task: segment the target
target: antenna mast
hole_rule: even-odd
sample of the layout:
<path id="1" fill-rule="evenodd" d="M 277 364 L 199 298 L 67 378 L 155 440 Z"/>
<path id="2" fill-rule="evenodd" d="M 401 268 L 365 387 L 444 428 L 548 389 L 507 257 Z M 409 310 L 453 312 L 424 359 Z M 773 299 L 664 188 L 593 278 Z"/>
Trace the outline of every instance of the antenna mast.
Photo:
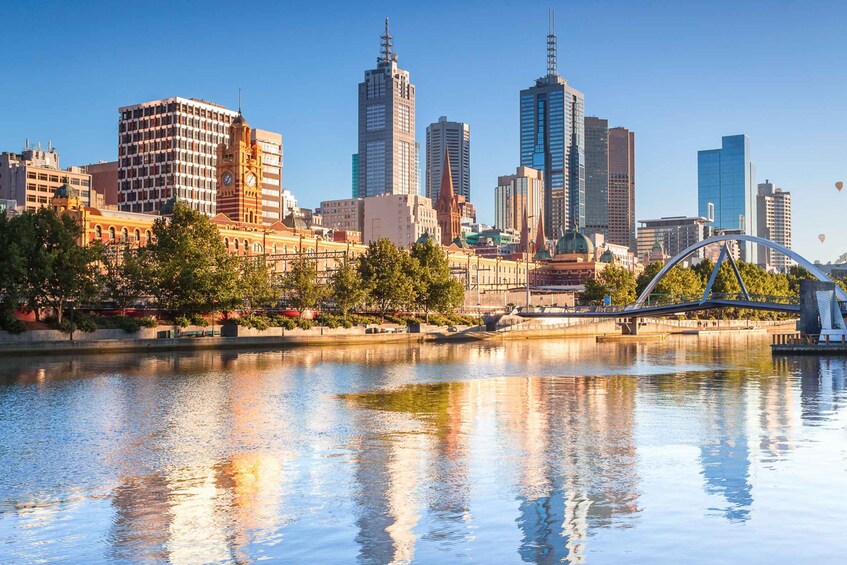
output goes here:
<path id="1" fill-rule="evenodd" d="M 393 47 L 393 37 L 389 31 L 389 18 L 385 17 L 385 29 L 384 33 L 381 37 L 381 57 L 380 61 L 384 64 L 390 64 L 394 57 L 392 49 Z"/>
<path id="2" fill-rule="evenodd" d="M 553 9 L 550 7 L 548 15 L 547 57 L 547 75 L 550 77 L 558 75 L 557 68 L 557 38 L 555 34 L 555 15 Z"/>

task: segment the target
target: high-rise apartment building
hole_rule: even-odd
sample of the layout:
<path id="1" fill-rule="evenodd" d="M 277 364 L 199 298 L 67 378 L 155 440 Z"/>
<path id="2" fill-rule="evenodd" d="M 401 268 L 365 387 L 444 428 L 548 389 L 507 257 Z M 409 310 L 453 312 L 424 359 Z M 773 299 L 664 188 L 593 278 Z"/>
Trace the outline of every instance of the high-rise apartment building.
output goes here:
<path id="1" fill-rule="evenodd" d="M 757 207 L 757 216 L 758 222 L 757 235 L 775 242 L 790 249 L 792 245 L 791 212 L 791 194 L 776 187 L 767 179 L 764 183 L 758 184 Z M 793 263 L 789 258 L 769 248 L 759 246 L 758 255 L 759 265 L 767 268 L 772 267 L 782 272 L 786 271 Z"/>
<path id="2" fill-rule="evenodd" d="M 558 74 L 556 38 L 551 26 L 548 36 L 547 63 L 547 75 L 536 80 L 535 86 L 521 91 L 520 96 L 520 164 L 543 172 L 545 193 L 544 212 L 544 223 L 549 238 L 566 231 L 585 228 L 586 222 L 584 104 L 584 95 L 569 85 L 566 79 Z"/>
<path id="3" fill-rule="evenodd" d="M 365 80 L 358 86 L 358 197 L 369 197 L 384 194 L 417 194 L 418 187 L 415 133 L 415 87 L 410 81 L 409 72 L 398 68 L 398 57 L 393 51 L 393 43 L 386 17 L 385 30 L 381 43 L 382 51 L 377 63 L 377 68 L 365 71 Z"/>
<path id="4" fill-rule="evenodd" d="M 77 190 L 81 201 L 86 206 L 93 206 L 97 204 L 94 192 L 91 188 L 91 176 L 79 167 L 71 167 L 65 170 L 60 169 L 59 154 L 54 146 L 49 145 L 47 150 L 43 150 L 40 144 L 33 148 L 27 140 L 23 151 L 19 154 L 8 152 L 0 154 L 0 200 L 15 200 L 17 208 L 28 210 L 34 210 L 41 207 L 47 207 L 56 189 L 67 183 Z"/>
<path id="5" fill-rule="evenodd" d="M 283 151 L 282 136 L 278 133 L 257 129 L 251 129 L 251 142 L 258 145 L 261 150 L 261 195 L 262 201 L 261 214 L 262 222 L 268 224 L 284 219 L 286 215 L 283 199 L 282 177 L 283 157 Z"/>
<path id="6" fill-rule="evenodd" d="M 674 257 L 688 247 L 710 237 L 712 233 L 707 217 L 692 217 L 676 216 L 674 217 L 663 217 L 658 219 L 640 220 L 641 225 L 638 229 L 637 248 L 637 255 L 643 262 L 658 243 L 669 257 Z M 704 251 L 702 247 L 693 254 L 698 257 L 704 257 Z"/>
<path id="7" fill-rule="evenodd" d="M 712 219 L 712 227 L 717 230 L 735 232 L 751 235 L 757 234 L 757 217 L 756 194 L 754 189 L 755 169 L 750 158 L 750 143 L 747 135 L 722 136 L 722 145 L 720 149 L 698 151 L 698 215 Z M 748 262 L 756 262 L 757 251 L 753 245 L 745 244 L 741 247 L 741 259 Z"/>
<path id="8" fill-rule="evenodd" d="M 614 244 L 625 246 L 632 250 L 636 250 L 635 191 L 635 133 L 623 127 L 610 128 L 608 135 L 609 152 L 608 171 L 609 184 L 608 191 L 608 219 L 609 223 L 607 241 Z"/>
<path id="9" fill-rule="evenodd" d="M 586 117 L 584 121 L 585 133 L 585 176 L 586 198 L 586 217 L 585 232 L 590 233 L 598 233 L 607 234 L 609 226 L 609 137 L 608 120 L 597 117 Z"/>
<path id="10" fill-rule="evenodd" d="M 429 125 L 426 130 L 426 188 L 425 195 L 435 203 L 438 199 L 442 178 L 445 151 L 448 155 L 452 176 L 453 194 L 464 196 L 466 200 L 470 200 L 470 125 L 460 122 L 449 122 L 445 116 L 441 116 L 438 121 Z"/>
<path id="11" fill-rule="evenodd" d="M 207 215 L 216 214 L 216 153 L 218 145 L 229 141 L 229 126 L 239 113 L 216 104 L 196 99 L 174 97 L 119 108 L 118 179 L 118 206 L 123 211 L 155 213 L 172 197 Z"/>
<path id="12" fill-rule="evenodd" d="M 521 234 L 525 228 L 525 220 L 528 219 L 531 227 L 537 225 L 540 217 L 544 216 L 545 204 L 544 176 L 542 171 L 537 170 L 527 167 L 518 167 L 515 174 L 498 177 L 498 185 L 495 191 L 495 228 L 503 230 L 515 230 Z"/>

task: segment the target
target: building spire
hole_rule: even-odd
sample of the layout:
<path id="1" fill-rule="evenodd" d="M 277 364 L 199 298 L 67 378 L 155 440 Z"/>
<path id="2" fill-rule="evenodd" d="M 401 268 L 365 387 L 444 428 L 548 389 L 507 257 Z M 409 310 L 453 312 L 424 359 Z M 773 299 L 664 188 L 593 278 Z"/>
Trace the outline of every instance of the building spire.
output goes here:
<path id="1" fill-rule="evenodd" d="M 238 115 L 241 116 L 242 114 L 241 94 L 241 89 L 239 86 L 238 93 Z"/>
<path id="2" fill-rule="evenodd" d="M 555 34 L 555 15 L 554 10 L 550 7 L 548 15 L 547 57 L 547 73 L 548 77 L 553 77 L 558 75 L 557 68 L 557 38 Z"/>
<path id="3" fill-rule="evenodd" d="M 382 63 L 386 65 L 390 64 L 394 60 L 396 60 L 396 56 L 393 52 L 393 37 L 389 31 L 389 18 L 385 17 L 385 28 L 384 33 L 381 37 L 381 56 L 379 60 Z"/>
<path id="4" fill-rule="evenodd" d="M 445 149 L 445 155 L 442 170 L 441 187 L 440 185 L 439 200 L 442 198 L 447 201 L 452 201 L 454 194 L 452 178 L 452 173 L 447 149 Z"/>

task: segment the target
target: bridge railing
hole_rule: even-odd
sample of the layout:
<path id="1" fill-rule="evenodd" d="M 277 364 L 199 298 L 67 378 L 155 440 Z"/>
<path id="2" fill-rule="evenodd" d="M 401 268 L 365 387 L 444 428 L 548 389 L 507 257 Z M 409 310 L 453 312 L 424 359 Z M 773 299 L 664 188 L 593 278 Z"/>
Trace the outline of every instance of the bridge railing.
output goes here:
<path id="1" fill-rule="evenodd" d="M 711 293 L 707 300 L 717 301 L 758 302 L 776 304 L 799 304 L 799 296 L 787 296 L 756 294 L 749 294 L 746 296 L 740 292 L 735 293 Z M 669 306 L 687 303 L 699 303 L 703 295 L 670 294 L 662 294 L 656 293 L 649 296 L 644 306 Z"/>
<path id="2" fill-rule="evenodd" d="M 771 341 L 775 345 L 818 345 L 822 344 L 829 345 L 847 345 L 847 336 L 844 335 L 836 336 L 824 334 L 801 334 L 797 332 L 790 333 L 774 334 Z"/>

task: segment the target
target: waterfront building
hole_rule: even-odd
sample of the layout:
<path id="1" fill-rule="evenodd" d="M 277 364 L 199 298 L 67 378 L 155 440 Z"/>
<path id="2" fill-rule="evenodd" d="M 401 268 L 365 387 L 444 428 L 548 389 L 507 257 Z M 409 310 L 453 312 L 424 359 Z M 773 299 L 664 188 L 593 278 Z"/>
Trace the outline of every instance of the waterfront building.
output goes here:
<path id="1" fill-rule="evenodd" d="M 229 125 L 239 114 L 218 104 L 195 99 L 173 97 L 119 108 L 118 171 L 118 207 L 124 211 L 150 213 L 157 213 L 164 203 L 174 198 L 205 214 L 212 216 L 216 213 L 217 190 L 216 159 L 218 145 L 229 143 Z"/>
<path id="2" fill-rule="evenodd" d="M 352 163 L 352 198 L 359 198 L 359 187 L 358 183 L 359 179 L 358 160 L 358 154 L 353 154 L 351 159 Z"/>
<path id="3" fill-rule="evenodd" d="M 252 141 L 252 130 L 240 112 L 229 127 L 230 133 L 228 143 L 221 143 L 217 149 L 216 165 L 218 186 L 217 193 L 217 213 L 222 214 L 233 221 L 248 224 L 261 224 L 263 219 L 262 212 L 262 188 L 263 182 L 262 149 L 258 143 Z M 277 215 L 280 208 L 277 202 Z"/>
<path id="4" fill-rule="evenodd" d="M 16 201 L 18 209 L 31 210 L 48 206 L 54 192 L 62 185 L 68 184 L 77 190 L 82 201 L 86 205 L 96 204 L 96 197 L 91 186 L 91 176 L 80 167 L 71 167 L 61 170 L 58 150 L 50 144 L 45 151 L 39 143 L 33 148 L 27 139 L 23 151 L 19 154 L 8 152 L 0 153 L 0 199 Z"/>
<path id="5" fill-rule="evenodd" d="M 441 241 L 442 245 L 449 246 L 456 238 L 460 238 L 461 234 L 461 214 L 458 202 L 458 198 L 454 193 L 452 174 L 448 151 L 445 149 L 443 164 L 441 168 L 442 172 L 441 184 L 438 197 L 435 203 L 435 207 L 437 219 L 441 234 Z"/>
<path id="6" fill-rule="evenodd" d="M 293 199 L 290 193 L 285 197 L 282 185 L 283 150 L 282 136 L 278 133 L 257 129 L 251 129 L 251 143 L 258 145 L 261 150 L 261 219 L 263 223 L 268 224 L 283 219 L 287 214 L 287 203 L 286 198 Z"/>
<path id="7" fill-rule="evenodd" d="M 655 219 L 639 220 L 641 225 L 638 229 L 637 248 L 637 256 L 646 262 L 658 244 L 667 255 L 674 257 L 688 247 L 706 239 L 712 236 L 712 229 L 706 217 L 695 217 L 674 216 Z M 704 252 L 702 248 L 693 253 L 695 257 L 704 257 Z"/>
<path id="8" fill-rule="evenodd" d="M 91 176 L 91 187 L 94 192 L 103 196 L 103 202 L 105 206 L 112 207 L 117 207 L 118 203 L 118 161 L 112 161 L 108 162 L 102 161 L 101 162 L 82 166 L 82 170 Z"/>
<path id="9" fill-rule="evenodd" d="M 757 207 L 758 229 L 758 236 L 773 241 L 790 249 L 792 245 L 791 214 L 791 194 L 776 187 L 767 179 L 764 183 L 758 184 Z M 763 246 L 759 246 L 758 255 L 759 265 L 766 268 L 773 268 L 784 273 L 794 263 L 789 258 L 782 254 Z"/>
<path id="10" fill-rule="evenodd" d="M 362 232 L 364 225 L 364 199 L 360 198 L 353 198 L 351 199 L 329 200 L 321 202 L 320 211 L 323 218 L 323 223 L 324 227 L 334 230 L 340 230 Z"/>
<path id="11" fill-rule="evenodd" d="M 544 175 L 542 171 L 522 166 L 517 168 L 515 175 L 498 176 L 498 185 L 495 190 L 495 227 L 504 230 L 511 229 L 520 232 L 525 230 L 525 219 L 528 218 L 535 222 L 539 218 L 544 217 L 545 195 Z"/>
<path id="12" fill-rule="evenodd" d="M 555 287 L 581 285 L 588 279 L 597 279 L 600 273 L 610 264 L 620 265 L 637 276 L 643 269 L 629 247 L 607 242 L 602 234 L 587 235 L 572 231 L 564 233 L 557 241 L 552 254 L 535 252 L 535 260 L 540 265 L 531 272 L 531 285 L 536 286 L 550 286 Z"/>
<path id="13" fill-rule="evenodd" d="M 429 125 L 426 130 L 426 190 L 425 195 L 433 201 L 437 202 L 443 176 L 444 154 L 448 154 L 452 180 L 452 188 L 455 195 L 462 196 L 470 202 L 470 126 L 465 123 L 448 121 L 446 116 L 441 116 L 438 121 Z"/>
<path id="14" fill-rule="evenodd" d="M 387 194 L 380 196 L 372 197 L 364 199 L 364 215 L 363 240 L 366 244 L 384 237 L 400 247 L 409 247 L 426 233 L 436 241 L 441 241 L 441 234 L 437 216 L 429 199 L 415 194 Z"/>
<path id="15" fill-rule="evenodd" d="M 586 214 L 585 233 L 607 233 L 609 228 L 609 135 L 608 120 L 597 117 L 586 117 L 584 121 L 585 133 L 585 170 Z"/>
<path id="16" fill-rule="evenodd" d="M 567 80 L 558 74 L 556 37 L 551 26 L 548 36 L 547 61 L 547 75 L 536 80 L 534 86 L 520 92 L 520 165 L 543 171 L 544 189 L 544 222 L 548 238 L 567 230 L 580 230 L 586 226 L 584 95 L 569 85 Z"/>
<path id="17" fill-rule="evenodd" d="M 393 51 L 393 38 L 390 34 L 387 17 L 381 44 L 382 52 L 377 61 L 377 67 L 366 71 L 364 80 L 358 87 L 358 197 L 369 197 L 385 194 L 418 194 L 415 130 L 415 87 L 410 81 L 409 72 L 398 67 L 398 57 Z"/>
<path id="18" fill-rule="evenodd" d="M 608 191 L 608 231 L 607 238 L 610 243 L 625 246 L 631 249 L 636 249 L 635 192 L 635 133 L 623 127 L 609 128 L 608 139 L 609 148 L 608 173 L 609 182 Z"/>
<path id="19" fill-rule="evenodd" d="M 746 135 L 723 136 L 721 149 L 704 150 L 698 151 L 698 215 L 709 219 L 712 227 L 716 230 L 727 230 L 732 233 L 754 235 L 758 234 L 756 195 L 754 188 L 755 169 L 750 157 L 750 142 Z M 756 245 L 743 244 L 741 256 L 743 260 L 756 263 Z"/>

